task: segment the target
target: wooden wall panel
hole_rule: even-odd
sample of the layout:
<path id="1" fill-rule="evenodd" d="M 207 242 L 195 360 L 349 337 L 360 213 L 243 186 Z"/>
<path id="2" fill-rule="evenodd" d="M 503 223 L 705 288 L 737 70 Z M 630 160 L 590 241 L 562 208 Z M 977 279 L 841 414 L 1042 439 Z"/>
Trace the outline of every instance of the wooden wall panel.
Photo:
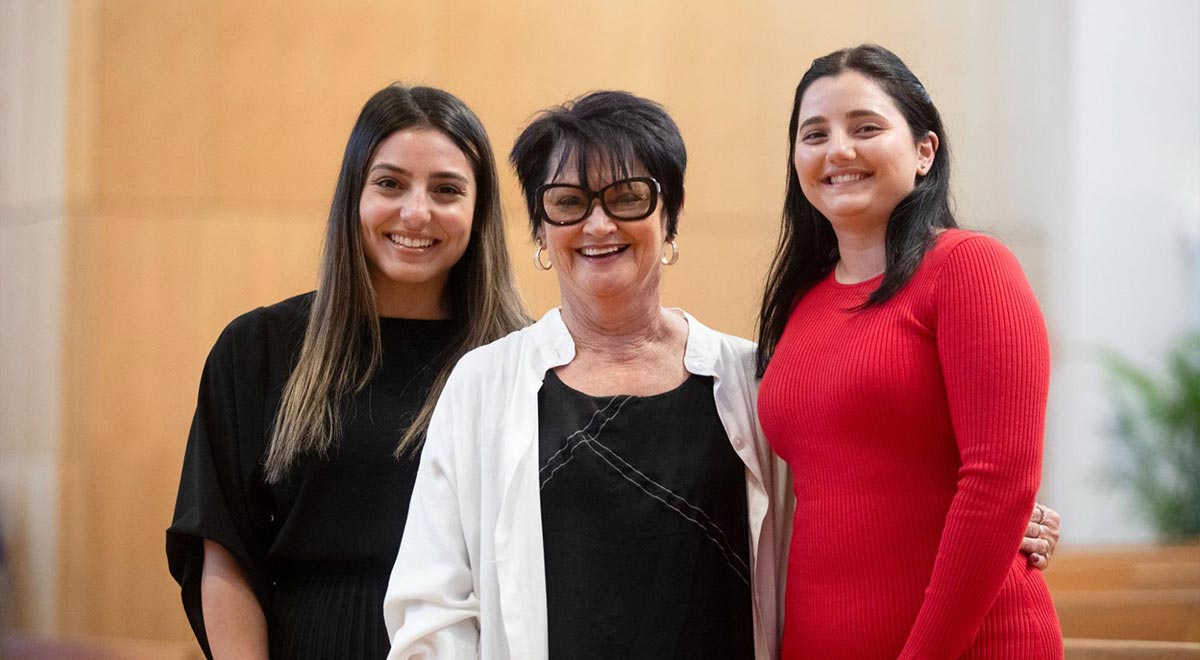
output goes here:
<path id="1" fill-rule="evenodd" d="M 942 59 L 921 37 L 928 6 L 938 6 L 941 20 L 969 22 L 975 14 L 932 0 L 890 10 L 865 0 L 844 3 L 836 13 L 806 4 L 765 0 L 739 3 L 507 0 L 499 2 L 379 2 L 191 0 L 75 0 L 72 12 L 71 97 L 68 132 L 70 209 L 65 277 L 63 490 L 60 616 L 65 633 L 182 640 L 188 636 L 174 584 L 166 572 L 163 547 L 202 361 L 223 325 L 243 311 L 313 287 L 321 232 L 344 143 L 360 106 L 370 94 L 392 80 L 439 85 L 465 98 L 487 124 L 503 165 L 514 137 L 535 110 L 596 88 L 624 88 L 662 101 L 679 121 L 691 152 L 688 197 L 680 236 L 681 260 L 666 273 L 664 303 L 683 306 L 717 329 L 751 336 L 760 285 L 775 240 L 784 176 L 786 122 L 795 83 L 812 58 L 836 47 L 871 40 L 894 44 L 916 67 Z M 531 309 L 539 314 L 556 302 L 554 275 L 533 272 L 523 210 L 513 177 L 502 164 L 502 183 L 518 277 Z M 967 35 L 941 48 L 965 47 Z M 957 87 L 946 85 L 953 106 Z"/>

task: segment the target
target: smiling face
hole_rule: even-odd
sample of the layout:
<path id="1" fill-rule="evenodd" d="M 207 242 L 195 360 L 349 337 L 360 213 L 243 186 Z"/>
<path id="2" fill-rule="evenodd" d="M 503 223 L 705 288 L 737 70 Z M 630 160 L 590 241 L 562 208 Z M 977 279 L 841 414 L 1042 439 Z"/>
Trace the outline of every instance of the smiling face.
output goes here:
<path id="1" fill-rule="evenodd" d="M 593 200 L 591 210 L 581 223 L 563 227 L 541 222 L 535 238 L 545 247 L 558 278 L 564 307 L 579 306 L 593 307 L 599 304 L 631 304 L 639 300 L 657 300 L 661 275 L 660 260 L 666 237 L 667 217 L 661 202 L 649 216 L 640 220 L 622 221 L 609 217 L 598 200 Z M 607 167 L 590 167 L 591 182 L 581 183 L 575 167 L 566 167 L 559 177 L 545 182 L 581 185 L 592 190 L 599 190 L 615 180 Z M 649 175 L 639 162 L 628 167 L 628 177 L 644 177 Z"/>
<path id="2" fill-rule="evenodd" d="M 439 305 L 450 270 L 464 254 L 469 243 L 477 191 L 473 170 L 466 156 L 446 135 L 434 129 L 399 130 L 380 142 L 371 159 L 359 203 L 362 244 L 380 310 L 411 309 L 431 301 Z M 423 310 L 417 309 L 416 314 L 425 315 Z"/>
<path id="3" fill-rule="evenodd" d="M 799 122 L 793 163 L 802 191 L 811 204 L 830 221 L 836 231 L 883 233 L 892 210 L 914 189 L 916 178 L 927 173 L 937 150 L 937 136 L 930 133 L 915 141 L 908 124 L 892 99 L 873 79 L 853 70 L 815 80 L 804 93 L 798 113 Z"/>

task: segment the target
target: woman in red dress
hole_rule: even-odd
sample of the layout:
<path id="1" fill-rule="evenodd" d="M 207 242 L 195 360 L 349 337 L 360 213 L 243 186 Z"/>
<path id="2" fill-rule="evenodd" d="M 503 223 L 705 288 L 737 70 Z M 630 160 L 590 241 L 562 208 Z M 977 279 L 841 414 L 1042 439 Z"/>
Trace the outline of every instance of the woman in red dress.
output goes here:
<path id="1" fill-rule="evenodd" d="M 1043 578 L 1017 551 L 1039 483 L 1049 368 L 1048 335 L 1036 299 L 1014 256 L 994 238 L 957 229 L 949 204 L 949 148 L 940 117 L 923 85 L 898 57 L 877 45 L 863 45 L 818 58 L 798 84 L 789 129 L 791 159 L 780 246 L 767 285 L 760 322 L 760 417 L 769 442 L 793 469 L 797 508 L 789 560 L 783 659 L 972 658 L 1037 660 L 1062 657 L 1061 631 Z M 831 528 L 839 540 L 837 553 L 827 551 Z"/>

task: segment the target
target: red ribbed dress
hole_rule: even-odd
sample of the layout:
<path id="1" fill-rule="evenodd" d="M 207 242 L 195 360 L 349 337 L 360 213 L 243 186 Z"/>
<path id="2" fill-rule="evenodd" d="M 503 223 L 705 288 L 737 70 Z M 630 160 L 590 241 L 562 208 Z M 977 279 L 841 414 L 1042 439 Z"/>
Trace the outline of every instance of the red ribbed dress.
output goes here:
<path id="1" fill-rule="evenodd" d="M 882 307 L 852 312 L 879 284 L 879 278 L 853 285 L 839 285 L 831 274 L 799 300 L 760 385 L 759 414 L 768 440 L 793 469 L 796 506 L 787 580 L 783 660 L 952 659 L 1034 660 L 1063 657 L 1061 633 L 1046 584 L 1017 552 L 1038 487 L 1049 370 L 1048 341 L 1040 309 L 1015 257 L 995 239 L 957 229 L 942 233 L 908 284 Z"/>

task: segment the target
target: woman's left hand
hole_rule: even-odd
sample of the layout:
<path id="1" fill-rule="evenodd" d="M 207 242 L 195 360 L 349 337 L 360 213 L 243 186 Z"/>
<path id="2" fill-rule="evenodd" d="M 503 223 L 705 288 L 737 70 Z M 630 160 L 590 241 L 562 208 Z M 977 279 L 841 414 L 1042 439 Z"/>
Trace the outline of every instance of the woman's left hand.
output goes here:
<path id="1" fill-rule="evenodd" d="M 1048 566 L 1058 541 L 1061 519 L 1058 513 L 1042 504 L 1036 503 L 1020 547 L 1021 552 L 1028 554 L 1028 561 L 1030 565 L 1040 570 L 1045 570 Z"/>

